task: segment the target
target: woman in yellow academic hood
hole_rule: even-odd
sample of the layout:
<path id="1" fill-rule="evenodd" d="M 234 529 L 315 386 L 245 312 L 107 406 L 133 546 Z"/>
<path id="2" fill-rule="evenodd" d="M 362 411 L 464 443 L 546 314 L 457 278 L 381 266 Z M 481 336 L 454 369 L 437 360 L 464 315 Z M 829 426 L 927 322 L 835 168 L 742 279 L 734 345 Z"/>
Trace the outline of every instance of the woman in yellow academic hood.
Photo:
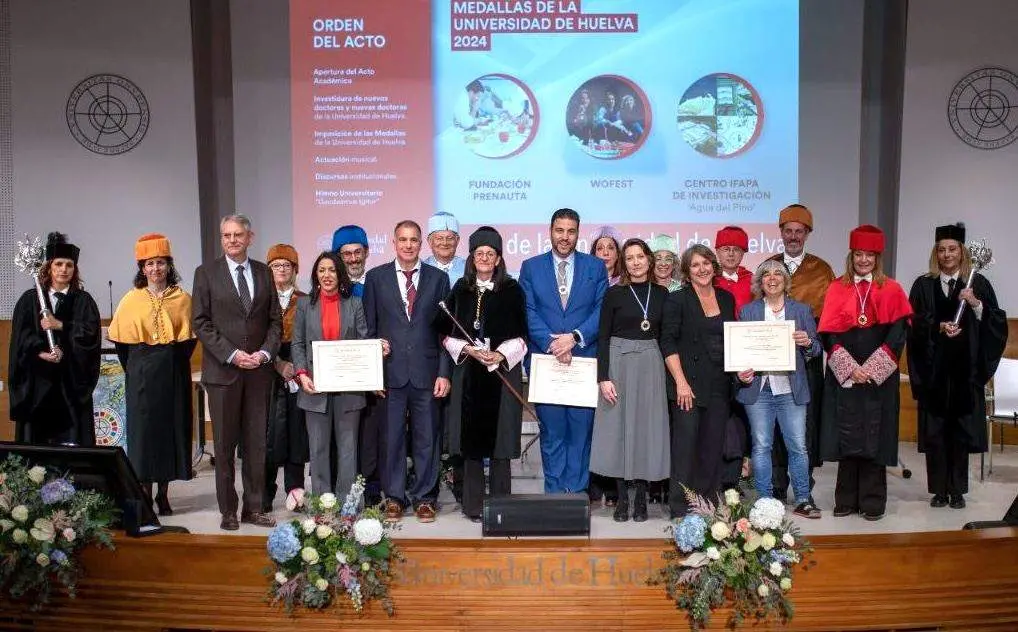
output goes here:
<path id="1" fill-rule="evenodd" d="M 178 286 L 180 278 L 174 266 L 168 239 L 161 234 L 148 234 L 140 237 L 135 246 L 137 269 L 133 288 L 120 301 L 109 327 L 109 339 L 115 343 L 120 361 L 126 372 L 127 453 L 139 478 L 151 500 L 152 483 L 158 483 L 158 493 L 155 498 L 161 516 L 173 514 L 167 496 L 168 481 L 189 480 L 192 474 L 192 411 L 190 357 L 197 342 L 191 329 L 191 296 Z"/>

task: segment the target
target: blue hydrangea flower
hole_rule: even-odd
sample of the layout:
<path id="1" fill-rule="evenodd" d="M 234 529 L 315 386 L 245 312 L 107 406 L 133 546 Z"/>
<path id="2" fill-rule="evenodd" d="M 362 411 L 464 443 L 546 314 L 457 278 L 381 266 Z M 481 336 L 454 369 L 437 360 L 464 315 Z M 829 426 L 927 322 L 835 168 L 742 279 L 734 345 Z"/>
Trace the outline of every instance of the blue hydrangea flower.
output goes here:
<path id="1" fill-rule="evenodd" d="M 299 553 L 301 549 L 301 544 L 292 523 L 286 522 L 275 527 L 268 538 L 267 545 L 267 549 L 270 557 L 275 561 L 279 563 L 287 562 Z"/>
<path id="2" fill-rule="evenodd" d="M 69 500 L 75 495 L 75 488 L 68 480 L 62 479 L 56 479 L 44 485 L 40 490 L 40 495 L 44 503 L 48 505 Z"/>
<path id="3" fill-rule="evenodd" d="M 674 528 L 674 537 L 676 544 L 682 552 L 688 553 L 703 545 L 705 539 L 706 523 L 702 517 L 693 513 L 684 517 L 680 523 Z"/>
<path id="4" fill-rule="evenodd" d="M 58 565 L 64 565 L 67 561 L 67 557 L 65 553 L 61 550 L 57 549 L 50 553 L 50 557 L 51 561 Z"/>

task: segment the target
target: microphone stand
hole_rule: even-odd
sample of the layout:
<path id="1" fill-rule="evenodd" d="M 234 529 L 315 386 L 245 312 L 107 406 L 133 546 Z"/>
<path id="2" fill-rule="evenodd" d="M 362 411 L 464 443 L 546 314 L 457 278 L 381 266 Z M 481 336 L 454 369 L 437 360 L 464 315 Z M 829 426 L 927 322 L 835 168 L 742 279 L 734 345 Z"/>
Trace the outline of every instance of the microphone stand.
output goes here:
<path id="1" fill-rule="evenodd" d="M 507 377 L 503 372 L 500 365 L 494 371 L 509 391 L 519 402 L 527 412 L 537 419 L 538 415 L 532 404 L 526 401 L 510 382 Z M 483 346 L 481 342 L 473 338 L 450 311 L 444 301 L 439 301 L 438 305 L 442 310 L 450 319 L 458 330 L 463 334 L 464 338 L 477 347 Z"/>

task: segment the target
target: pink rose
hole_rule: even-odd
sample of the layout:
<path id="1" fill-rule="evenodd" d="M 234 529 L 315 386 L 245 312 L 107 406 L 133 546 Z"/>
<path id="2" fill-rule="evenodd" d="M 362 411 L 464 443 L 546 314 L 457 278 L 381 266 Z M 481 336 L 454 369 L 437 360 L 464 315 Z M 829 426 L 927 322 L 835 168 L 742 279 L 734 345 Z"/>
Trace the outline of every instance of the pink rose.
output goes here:
<path id="1" fill-rule="evenodd" d="M 740 518 L 742 519 L 738 520 L 735 526 L 737 532 L 744 535 L 749 532 L 751 526 L 749 520 L 745 518 Z"/>
<path id="2" fill-rule="evenodd" d="M 288 493 L 285 502 L 286 510 L 294 511 L 304 506 L 305 491 L 301 488 L 296 488 Z"/>

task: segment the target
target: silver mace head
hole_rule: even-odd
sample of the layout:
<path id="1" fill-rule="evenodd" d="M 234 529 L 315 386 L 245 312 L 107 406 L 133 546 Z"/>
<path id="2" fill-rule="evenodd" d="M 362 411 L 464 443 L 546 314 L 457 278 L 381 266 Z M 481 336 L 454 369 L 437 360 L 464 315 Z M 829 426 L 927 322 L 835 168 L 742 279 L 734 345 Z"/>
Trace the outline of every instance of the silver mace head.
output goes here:
<path id="1" fill-rule="evenodd" d="M 17 242 L 16 250 L 14 258 L 14 262 L 20 271 L 27 274 L 34 275 L 38 273 L 42 266 L 45 254 L 45 250 L 40 237 L 29 238 L 25 233 L 25 240 Z"/>
<path id="2" fill-rule="evenodd" d="M 992 251 L 987 245 L 985 239 L 981 239 L 972 242 L 967 246 L 972 260 L 973 267 L 978 270 L 985 269 L 994 263 Z"/>

